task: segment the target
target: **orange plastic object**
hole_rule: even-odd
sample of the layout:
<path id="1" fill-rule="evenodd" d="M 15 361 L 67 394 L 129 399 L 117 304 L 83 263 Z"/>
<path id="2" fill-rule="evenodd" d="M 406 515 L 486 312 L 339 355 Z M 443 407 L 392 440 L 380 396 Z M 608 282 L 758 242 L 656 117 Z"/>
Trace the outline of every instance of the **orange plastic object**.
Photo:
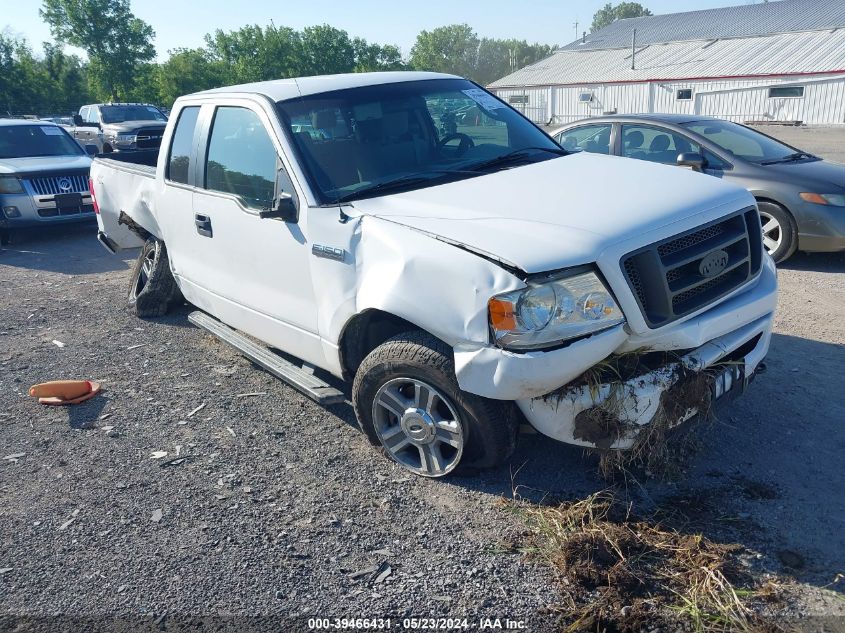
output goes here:
<path id="1" fill-rule="evenodd" d="M 63 405 L 80 403 L 89 399 L 98 394 L 101 389 L 101 384 L 86 380 L 62 380 L 38 384 L 31 387 L 29 391 L 29 396 L 38 397 L 41 404 L 50 405 Z"/>

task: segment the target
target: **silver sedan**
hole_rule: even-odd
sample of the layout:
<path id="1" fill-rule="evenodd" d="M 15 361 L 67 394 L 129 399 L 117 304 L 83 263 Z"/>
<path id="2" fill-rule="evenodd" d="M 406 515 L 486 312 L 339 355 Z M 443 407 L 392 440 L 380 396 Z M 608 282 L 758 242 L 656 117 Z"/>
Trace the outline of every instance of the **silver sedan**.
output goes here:
<path id="1" fill-rule="evenodd" d="M 715 118 L 685 115 L 643 114 L 600 117 L 573 122 L 550 133 L 566 150 L 608 154 L 686 167 L 740 184 L 750 190 L 757 200 L 761 217 L 764 245 L 775 261 L 783 261 L 797 251 L 845 251 L 845 166 L 825 160 L 742 125 Z"/>

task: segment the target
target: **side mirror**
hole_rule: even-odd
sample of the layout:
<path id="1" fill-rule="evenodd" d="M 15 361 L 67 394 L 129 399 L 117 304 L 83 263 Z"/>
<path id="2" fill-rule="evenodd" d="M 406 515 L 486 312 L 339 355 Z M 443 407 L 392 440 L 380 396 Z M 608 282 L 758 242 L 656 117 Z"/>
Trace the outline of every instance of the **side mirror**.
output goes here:
<path id="1" fill-rule="evenodd" d="M 298 221 L 298 205 L 291 193 L 281 192 L 277 198 L 275 208 L 261 211 L 259 213 L 259 217 L 265 219 L 281 219 L 286 222 L 295 223 Z"/>
<path id="2" fill-rule="evenodd" d="M 705 160 L 701 154 L 692 152 L 685 152 L 678 155 L 677 160 L 677 165 L 680 166 L 690 167 L 695 171 L 702 171 L 705 164 Z"/>
<path id="3" fill-rule="evenodd" d="M 84 123 L 83 122 L 81 115 L 77 114 L 74 114 L 72 118 L 73 118 L 73 122 L 75 126 L 80 126 Z"/>
<path id="4" fill-rule="evenodd" d="M 89 156 L 96 156 L 99 152 L 98 146 L 93 144 L 85 144 L 84 148 L 86 152 Z"/>

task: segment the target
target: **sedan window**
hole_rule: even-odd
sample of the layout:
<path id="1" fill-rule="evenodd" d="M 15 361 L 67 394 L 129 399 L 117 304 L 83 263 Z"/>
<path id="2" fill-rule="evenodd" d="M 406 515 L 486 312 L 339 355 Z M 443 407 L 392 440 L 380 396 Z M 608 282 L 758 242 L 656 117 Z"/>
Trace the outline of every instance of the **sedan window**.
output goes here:
<path id="1" fill-rule="evenodd" d="M 623 125 L 622 129 L 623 149 L 622 156 L 666 164 L 676 164 L 678 155 L 682 153 L 702 153 L 700 145 L 679 134 L 673 132 L 667 129 L 638 125 Z"/>
<path id="2" fill-rule="evenodd" d="M 556 139 L 564 149 L 574 152 L 584 151 L 592 153 L 606 154 L 610 153 L 611 124 L 598 124 L 596 125 L 587 125 L 566 130 L 557 135 Z"/>

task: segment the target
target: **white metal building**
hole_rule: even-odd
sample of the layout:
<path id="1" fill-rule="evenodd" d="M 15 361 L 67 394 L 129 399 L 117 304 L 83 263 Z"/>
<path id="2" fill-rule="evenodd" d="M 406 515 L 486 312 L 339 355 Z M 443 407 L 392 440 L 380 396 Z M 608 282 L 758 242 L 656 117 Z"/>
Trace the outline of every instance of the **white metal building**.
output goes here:
<path id="1" fill-rule="evenodd" d="M 807 124 L 845 124 L 845 0 L 782 0 L 761 4 L 621 20 L 562 48 L 550 57 L 493 82 L 489 88 L 538 123 L 558 123 L 611 113 L 653 112 L 711 115 L 740 122 L 759 121 L 801 122 Z"/>

